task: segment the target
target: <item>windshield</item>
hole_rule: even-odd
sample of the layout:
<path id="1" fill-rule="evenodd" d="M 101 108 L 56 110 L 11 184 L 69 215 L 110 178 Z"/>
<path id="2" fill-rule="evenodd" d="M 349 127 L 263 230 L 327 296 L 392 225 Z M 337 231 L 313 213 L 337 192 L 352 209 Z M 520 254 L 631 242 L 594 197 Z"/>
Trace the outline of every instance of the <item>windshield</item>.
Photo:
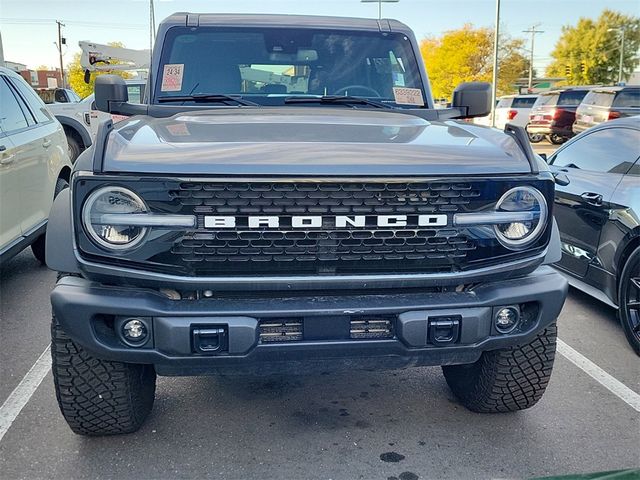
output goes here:
<path id="1" fill-rule="evenodd" d="M 238 95 L 251 98 L 252 102 L 265 105 L 282 105 L 285 97 L 335 95 L 367 98 L 386 103 L 418 106 L 424 106 L 424 93 L 418 64 L 408 37 L 398 33 L 362 32 L 305 29 L 301 28 L 223 28 L 203 27 L 194 29 L 175 27 L 168 32 L 163 48 L 159 73 L 155 86 L 154 103 L 161 97 L 211 94 Z"/>

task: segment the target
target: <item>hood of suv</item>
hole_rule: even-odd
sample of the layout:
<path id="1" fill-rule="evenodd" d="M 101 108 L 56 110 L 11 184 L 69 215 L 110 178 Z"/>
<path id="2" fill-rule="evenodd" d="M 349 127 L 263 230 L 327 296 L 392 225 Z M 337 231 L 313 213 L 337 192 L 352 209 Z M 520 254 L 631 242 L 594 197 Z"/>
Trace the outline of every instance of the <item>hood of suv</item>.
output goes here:
<path id="1" fill-rule="evenodd" d="M 107 172 L 119 172 L 182 175 L 390 175 L 445 175 L 514 174 L 530 172 L 530 165 L 514 139 L 496 130 L 460 122 L 430 122 L 414 116 L 387 111 L 338 107 L 290 107 L 277 108 L 243 108 L 185 112 L 169 118 L 133 117 L 116 125 L 109 137 L 104 156 L 103 170 Z"/>

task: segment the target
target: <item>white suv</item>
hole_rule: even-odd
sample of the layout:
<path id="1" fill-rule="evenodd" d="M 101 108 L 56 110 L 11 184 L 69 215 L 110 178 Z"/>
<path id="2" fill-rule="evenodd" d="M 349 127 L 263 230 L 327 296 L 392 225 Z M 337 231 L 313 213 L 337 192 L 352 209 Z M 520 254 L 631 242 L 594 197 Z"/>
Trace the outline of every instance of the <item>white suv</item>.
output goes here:
<path id="1" fill-rule="evenodd" d="M 49 109 L 63 126 L 67 139 L 69 157 L 73 163 L 86 148 L 91 146 L 97 130 L 97 126 L 102 120 L 110 118 L 109 114 L 96 111 L 94 104 L 94 95 L 92 94 L 78 102 L 60 103 L 55 103 L 47 105 Z M 144 93 L 145 80 L 134 79 L 126 81 L 130 103 L 140 103 Z M 123 118 L 113 118 L 115 122 Z"/>
<path id="2" fill-rule="evenodd" d="M 67 153 L 67 144 L 63 128 L 31 87 L 16 72 L 0 67 L 0 264 L 30 245 L 36 258 L 45 263 L 45 236 L 48 217 L 55 196 L 66 187 L 71 171 L 71 165 Z"/>
<path id="3" fill-rule="evenodd" d="M 496 119 L 495 124 L 496 128 L 503 130 L 507 123 L 513 124 L 525 128 L 529 119 L 529 113 L 538 96 L 534 94 L 522 94 L 520 95 L 508 95 L 499 98 L 495 110 Z M 491 115 L 480 118 L 475 123 L 485 125 L 491 125 Z M 536 134 L 529 134 L 530 142 L 536 143 L 542 140 L 545 136 Z"/>

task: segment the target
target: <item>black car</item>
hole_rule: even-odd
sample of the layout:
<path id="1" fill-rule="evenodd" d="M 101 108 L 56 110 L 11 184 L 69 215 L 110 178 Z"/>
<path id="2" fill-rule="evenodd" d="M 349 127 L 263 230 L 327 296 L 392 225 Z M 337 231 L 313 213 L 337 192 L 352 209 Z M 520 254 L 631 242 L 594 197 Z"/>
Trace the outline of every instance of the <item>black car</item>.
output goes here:
<path id="1" fill-rule="evenodd" d="M 556 266 L 568 276 L 571 285 L 617 308 L 627 337 L 634 349 L 640 356 L 640 115 L 601 124 L 578 136 L 558 150 L 548 161 L 554 173 L 565 186 L 557 185 L 555 199 L 555 215 L 560 231 L 563 258 Z"/>
<path id="2" fill-rule="evenodd" d="M 604 87 L 595 89 L 589 92 L 578 107 L 576 113 L 576 120 L 573 126 L 573 132 L 577 134 L 594 126 L 610 120 L 638 115 L 640 114 L 640 86 L 630 86 Z"/>

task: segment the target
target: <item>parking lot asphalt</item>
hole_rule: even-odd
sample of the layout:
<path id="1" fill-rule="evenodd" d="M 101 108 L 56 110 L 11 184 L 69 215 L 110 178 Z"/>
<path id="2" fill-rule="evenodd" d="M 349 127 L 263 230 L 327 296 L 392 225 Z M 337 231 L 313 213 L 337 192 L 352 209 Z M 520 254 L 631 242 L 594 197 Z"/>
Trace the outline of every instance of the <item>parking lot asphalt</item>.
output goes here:
<path id="1" fill-rule="evenodd" d="M 0 441 L 0 477 L 4 479 L 33 478 L 123 478 L 338 479 L 515 478 L 639 467 L 640 413 L 564 357 L 558 354 L 550 386 L 540 403 L 530 410 L 511 414 L 483 415 L 467 412 L 450 393 L 439 368 L 422 368 L 385 372 L 350 372 L 312 376 L 159 378 L 154 411 L 142 429 L 134 435 L 86 439 L 71 433 L 57 408 L 50 371 Z M 49 296 L 56 274 L 39 265 L 27 250 L 0 269 L 0 403 L 5 401 L 49 343 Z M 559 336 L 564 342 L 638 394 L 640 390 L 640 362 L 626 342 L 613 310 L 572 289 L 559 321 Z"/>

